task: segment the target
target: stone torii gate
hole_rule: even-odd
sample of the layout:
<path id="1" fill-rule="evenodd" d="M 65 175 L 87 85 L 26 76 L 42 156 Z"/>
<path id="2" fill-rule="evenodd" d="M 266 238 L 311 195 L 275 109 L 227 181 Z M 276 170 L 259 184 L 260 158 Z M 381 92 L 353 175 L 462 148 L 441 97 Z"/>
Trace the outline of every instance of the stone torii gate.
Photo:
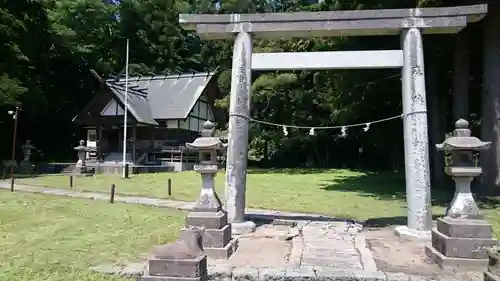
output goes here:
<path id="1" fill-rule="evenodd" d="M 195 30 L 200 37 L 209 40 L 235 38 L 234 44 L 231 82 L 229 132 L 226 173 L 226 208 L 236 234 L 255 230 L 255 223 L 244 221 L 245 207 L 246 176 L 248 149 L 248 127 L 252 70 L 356 69 L 379 68 L 402 68 L 402 88 L 405 168 L 408 220 L 407 226 L 396 228 L 398 235 L 429 239 L 432 226 L 426 96 L 422 34 L 446 34 L 457 33 L 469 23 L 481 20 L 487 12 L 487 5 L 474 5 L 443 8 L 399 9 L 285 13 L 196 15 L 184 14 L 179 15 L 179 21 L 186 30 Z M 393 35 L 401 35 L 401 50 L 336 52 L 274 53 L 252 53 L 252 38 L 292 38 L 303 37 Z"/>

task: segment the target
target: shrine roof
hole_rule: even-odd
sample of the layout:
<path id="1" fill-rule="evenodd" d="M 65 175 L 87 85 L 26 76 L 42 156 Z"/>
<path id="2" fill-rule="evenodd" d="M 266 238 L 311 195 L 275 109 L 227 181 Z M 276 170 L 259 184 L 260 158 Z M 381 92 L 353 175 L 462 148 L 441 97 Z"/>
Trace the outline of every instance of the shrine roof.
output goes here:
<path id="1" fill-rule="evenodd" d="M 202 73 L 170 75 L 142 76 L 128 77 L 128 108 L 130 113 L 135 117 L 138 122 L 153 125 L 158 125 L 155 119 L 185 119 L 188 115 L 215 73 L 204 72 Z M 123 105 L 125 102 L 125 76 L 118 79 L 109 79 L 104 82 Z"/>

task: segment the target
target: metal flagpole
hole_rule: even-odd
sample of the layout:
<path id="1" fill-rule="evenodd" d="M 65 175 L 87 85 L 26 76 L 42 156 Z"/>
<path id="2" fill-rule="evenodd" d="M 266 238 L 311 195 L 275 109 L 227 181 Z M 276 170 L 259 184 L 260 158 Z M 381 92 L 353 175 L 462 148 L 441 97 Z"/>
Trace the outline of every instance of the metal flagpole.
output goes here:
<path id="1" fill-rule="evenodd" d="M 123 140 L 123 164 L 122 162 L 123 168 L 123 178 L 126 178 L 127 173 L 126 168 L 127 168 L 126 163 L 127 140 L 127 124 L 128 102 L 128 76 L 129 66 L 128 68 L 129 62 L 129 39 L 127 39 L 126 42 L 126 56 L 125 77 L 125 92 L 124 103 L 125 107 L 124 112 L 124 119 Z"/>

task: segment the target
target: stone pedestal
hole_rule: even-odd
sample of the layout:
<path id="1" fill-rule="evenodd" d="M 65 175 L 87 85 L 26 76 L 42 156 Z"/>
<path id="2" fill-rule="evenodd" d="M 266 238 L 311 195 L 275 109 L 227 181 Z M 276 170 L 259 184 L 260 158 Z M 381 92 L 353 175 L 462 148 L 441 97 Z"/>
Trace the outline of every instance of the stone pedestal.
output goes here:
<path id="1" fill-rule="evenodd" d="M 487 270 L 484 274 L 484 281 L 500 281 L 500 254 L 499 249 L 496 247 L 491 249 L 487 249 L 488 259 L 489 260 Z"/>
<path id="2" fill-rule="evenodd" d="M 224 211 L 212 212 L 195 212 L 190 213 L 186 218 L 186 226 L 204 227 L 205 229 L 202 240 L 204 252 L 210 257 L 216 259 L 228 259 L 237 248 L 237 240 L 232 239 L 231 232 L 231 226 L 227 221 L 227 215 Z"/>
<path id="3" fill-rule="evenodd" d="M 33 164 L 29 161 L 23 161 L 25 160 L 21 161 L 20 166 L 22 172 L 24 173 L 28 173 L 33 171 L 34 169 Z"/>
<path id="4" fill-rule="evenodd" d="M 201 244 L 203 230 L 195 228 L 186 228 L 181 234 L 181 240 L 174 243 L 161 246 L 154 249 L 148 261 L 148 268 L 140 281 L 208 281 L 207 266 L 207 257 L 203 252 L 203 248 Z"/>
<path id="5" fill-rule="evenodd" d="M 426 246 L 426 252 L 428 256 L 442 268 L 457 268 L 465 270 L 480 271 L 485 269 L 488 263 L 488 257 L 485 249 L 497 244 L 497 240 L 492 238 L 492 226 L 487 221 L 480 219 L 456 219 L 448 217 L 444 217 L 437 220 L 437 228 L 432 230 L 432 245 Z"/>

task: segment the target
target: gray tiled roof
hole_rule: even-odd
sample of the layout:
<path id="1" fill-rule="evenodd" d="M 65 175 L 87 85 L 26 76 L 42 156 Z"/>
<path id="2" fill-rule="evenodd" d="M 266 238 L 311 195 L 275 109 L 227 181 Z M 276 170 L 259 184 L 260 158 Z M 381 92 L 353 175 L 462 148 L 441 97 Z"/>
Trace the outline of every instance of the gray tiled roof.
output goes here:
<path id="1" fill-rule="evenodd" d="M 185 74 L 164 76 L 153 76 L 129 77 L 128 81 L 129 87 L 129 96 L 128 100 L 129 106 L 129 110 L 139 122 L 145 123 L 153 125 L 157 125 L 156 119 L 185 119 L 188 115 L 214 74 L 215 73 L 197 73 L 193 74 Z M 120 80 L 110 79 L 105 82 L 115 95 L 124 103 L 124 92 L 125 78 L 121 76 Z"/>
<path id="2" fill-rule="evenodd" d="M 146 93 L 139 91 L 131 89 L 128 93 L 128 97 L 127 101 L 128 107 L 129 112 L 135 117 L 138 122 L 153 125 L 158 125 L 151 111 L 150 102 L 148 98 Z M 106 83 L 115 96 L 125 105 L 125 90 L 124 86 L 117 85 L 107 82 Z"/>

